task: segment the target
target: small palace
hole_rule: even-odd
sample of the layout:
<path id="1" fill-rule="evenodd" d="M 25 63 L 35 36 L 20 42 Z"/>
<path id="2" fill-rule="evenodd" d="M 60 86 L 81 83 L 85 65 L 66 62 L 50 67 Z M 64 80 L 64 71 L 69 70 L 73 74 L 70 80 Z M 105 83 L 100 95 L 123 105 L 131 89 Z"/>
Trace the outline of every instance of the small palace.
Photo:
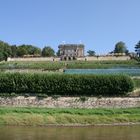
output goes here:
<path id="1" fill-rule="evenodd" d="M 60 54 L 61 60 L 74 60 L 78 57 L 84 57 L 84 48 L 85 48 L 83 44 L 62 44 L 58 46 Z"/>

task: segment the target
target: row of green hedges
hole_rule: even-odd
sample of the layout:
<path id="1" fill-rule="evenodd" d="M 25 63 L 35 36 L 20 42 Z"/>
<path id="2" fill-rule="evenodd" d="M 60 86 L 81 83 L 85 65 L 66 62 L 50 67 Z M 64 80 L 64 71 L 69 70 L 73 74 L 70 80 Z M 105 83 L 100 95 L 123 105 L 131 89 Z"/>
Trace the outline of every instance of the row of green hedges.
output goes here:
<path id="1" fill-rule="evenodd" d="M 132 80 L 128 76 L 122 75 L 68 75 L 62 74 L 64 75 L 55 74 L 51 75 L 43 74 L 34 74 L 6 73 L 0 73 L 0 93 L 11 93 L 13 92 L 18 94 L 23 93 L 40 94 L 55 95 L 57 94 L 65 96 L 70 96 L 85 95 L 89 96 L 94 95 L 110 95 L 108 96 L 117 95 L 122 95 L 128 92 L 133 90 L 133 84 Z"/>

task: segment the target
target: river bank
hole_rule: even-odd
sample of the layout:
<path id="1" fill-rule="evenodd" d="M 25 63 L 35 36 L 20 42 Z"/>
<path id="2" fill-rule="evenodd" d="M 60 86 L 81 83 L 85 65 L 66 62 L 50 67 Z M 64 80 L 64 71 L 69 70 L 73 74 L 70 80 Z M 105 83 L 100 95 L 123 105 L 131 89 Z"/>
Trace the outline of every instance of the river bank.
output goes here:
<path id="1" fill-rule="evenodd" d="M 28 108 L 4 107 L 0 107 L 0 125 L 5 125 L 24 126 L 81 126 L 108 125 L 129 125 L 140 124 L 140 110 L 139 108 L 115 109 L 105 109 L 101 108 L 95 109 L 62 109 L 56 108 L 58 109 L 40 108 Z"/>

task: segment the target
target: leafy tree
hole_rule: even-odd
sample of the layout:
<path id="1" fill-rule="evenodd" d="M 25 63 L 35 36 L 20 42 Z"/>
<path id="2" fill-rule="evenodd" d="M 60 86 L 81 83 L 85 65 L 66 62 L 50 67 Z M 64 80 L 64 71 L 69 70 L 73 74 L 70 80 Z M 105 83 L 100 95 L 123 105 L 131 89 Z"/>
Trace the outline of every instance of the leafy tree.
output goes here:
<path id="1" fill-rule="evenodd" d="M 89 50 L 87 51 L 88 55 L 89 56 L 95 56 L 95 51 L 91 50 Z"/>
<path id="2" fill-rule="evenodd" d="M 23 46 L 19 46 L 17 49 L 17 56 L 22 57 L 25 55 L 29 54 L 28 53 L 27 49 Z"/>
<path id="3" fill-rule="evenodd" d="M 115 45 L 114 53 L 128 53 L 128 51 L 124 42 L 121 41 L 119 42 Z"/>
<path id="4" fill-rule="evenodd" d="M 7 60 L 8 57 L 11 56 L 12 52 L 11 50 L 11 46 L 7 43 L 6 42 L 0 41 L 0 61 L 3 60 Z"/>
<path id="5" fill-rule="evenodd" d="M 42 56 L 44 57 L 48 57 L 55 56 L 55 51 L 49 46 L 45 46 L 42 51 Z"/>
<path id="6" fill-rule="evenodd" d="M 32 54 L 35 55 L 41 55 L 41 49 L 36 47 L 34 47 L 32 51 Z"/>
<path id="7" fill-rule="evenodd" d="M 11 51 L 12 51 L 11 57 L 16 57 L 17 55 L 17 46 L 16 45 L 12 45 L 11 47 Z"/>
<path id="8" fill-rule="evenodd" d="M 140 41 L 136 44 L 135 49 L 136 54 L 137 52 L 138 57 L 140 57 Z"/>
<path id="9" fill-rule="evenodd" d="M 3 52 L 0 52 L 0 61 L 4 60 L 4 56 Z"/>
<path id="10" fill-rule="evenodd" d="M 60 51 L 59 49 L 56 53 L 57 56 L 60 56 Z"/>
<path id="11" fill-rule="evenodd" d="M 23 45 L 18 46 L 17 50 L 17 54 L 18 56 L 31 55 L 40 55 L 41 53 L 41 49 L 31 45 L 27 45 L 23 44 Z"/>
<path id="12" fill-rule="evenodd" d="M 0 42 L 0 61 L 5 60 L 7 60 L 8 57 L 21 57 L 25 55 L 41 55 L 41 49 L 37 47 L 30 45 L 26 45 L 24 44 L 19 46 L 13 45 L 12 46 L 5 42 L 1 41 Z"/>

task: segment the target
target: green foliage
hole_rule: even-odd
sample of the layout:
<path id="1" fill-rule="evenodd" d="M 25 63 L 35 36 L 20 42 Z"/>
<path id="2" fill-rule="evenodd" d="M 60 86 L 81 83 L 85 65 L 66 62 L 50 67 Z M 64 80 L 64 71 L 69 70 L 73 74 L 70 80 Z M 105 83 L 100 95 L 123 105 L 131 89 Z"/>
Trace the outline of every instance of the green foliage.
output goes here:
<path id="1" fill-rule="evenodd" d="M 22 62 L 6 62 L 0 63 L 0 69 L 34 69 L 49 70 L 57 70 L 61 69 L 65 66 L 64 64 L 66 63 L 60 62 L 53 62 L 53 63 L 48 61 L 48 62 L 43 61 L 37 62 L 24 61 Z"/>
<path id="2" fill-rule="evenodd" d="M 59 58 L 60 54 L 60 50 L 59 49 L 56 53 L 56 54 Z"/>
<path id="3" fill-rule="evenodd" d="M 12 51 L 11 57 L 17 57 L 17 46 L 16 45 L 12 45 L 11 47 L 11 51 Z"/>
<path id="4" fill-rule="evenodd" d="M 135 87 L 136 88 L 140 88 L 140 79 L 139 78 L 135 78 L 133 79 Z"/>
<path id="5" fill-rule="evenodd" d="M 0 61 L 5 60 L 7 60 L 8 57 L 11 56 L 12 52 L 11 50 L 11 46 L 7 43 L 2 41 L 0 41 Z"/>
<path id="6" fill-rule="evenodd" d="M 120 124 L 125 123 L 129 124 L 138 123 L 139 125 L 140 119 L 140 108 L 123 108 L 119 109 L 115 108 L 111 109 L 100 109 L 102 108 L 94 109 L 75 109 L 71 108 L 67 109 L 63 109 L 59 108 L 55 109 L 45 108 L 21 107 L 0 107 L 0 119 L 1 117 L 0 125 L 12 125 L 16 126 L 19 125 L 24 126 L 22 125 L 29 126 L 46 126 L 52 124 L 58 125 L 60 124 L 61 126 L 65 124 L 66 125 L 75 125 L 80 124 L 84 125 L 90 124 L 88 125 L 105 124 L 112 124 L 116 123 Z"/>
<path id="7" fill-rule="evenodd" d="M 136 67 L 136 68 L 140 67 L 140 65 L 137 61 L 131 60 L 127 61 L 72 61 L 66 62 L 62 61 L 60 62 L 56 62 L 56 61 L 52 63 L 52 62 L 35 61 L 31 61 L 15 62 L 6 62 L 0 63 L 0 69 L 36 69 L 53 70 L 57 70 L 65 68 L 70 69 L 99 69 L 110 68 L 114 68 L 118 67 L 127 68 Z"/>
<path id="8" fill-rule="evenodd" d="M 90 116 L 95 115 L 99 116 L 106 115 L 125 115 L 123 114 L 127 115 L 130 114 L 130 115 L 134 114 L 136 115 L 140 115 L 140 108 L 115 108 L 111 109 L 110 107 L 110 109 L 104 108 L 86 109 L 82 108 L 83 109 L 77 108 L 66 108 L 68 109 L 60 108 L 43 108 L 27 107 L 0 107 L 0 114 L 12 113 L 13 116 L 13 113 L 19 113 L 36 114 L 53 115 L 63 114 L 78 115 L 82 116 L 83 115 L 88 115 Z"/>
<path id="9" fill-rule="evenodd" d="M 62 96 L 59 95 L 52 95 L 52 99 L 56 100 Z"/>
<path id="10" fill-rule="evenodd" d="M 55 52 L 51 47 L 47 46 L 43 48 L 42 52 L 42 56 L 46 57 L 50 57 L 55 55 Z"/>
<path id="11" fill-rule="evenodd" d="M 48 98 L 48 95 L 46 94 L 37 94 L 37 97 L 41 99 L 44 98 Z"/>
<path id="12" fill-rule="evenodd" d="M 140 57 L 140 41 L 136 44 L 135 49 L 136 54 L 137 52 L 138 57 Z"/>
<path id="13" fill-rule="evenodd" d="M 119 42 L 115 45 L 114 53 L 128 53 L 128 49 L 127 51 L 126 46 L 124 42 L 121 41 Z"/>
<path id="14" fill-rule="evenodd" d="M 0 42 L 0 61 L 5 60 L 7 60 L 8 57 L 21 57 L 25 55 L 32 55 L 36 56 L 41 55 L 41 49 L 31 45 L 24 45 L 24 44 L 19 46 L 13 45 L 9 45 L 8 43 L 1 41 Z"/>
<path id="15" fill-rule="evenodd" d="M 87 51 L 88 55 L 89 56 L 95 56 L 95 51 L 91 50 L 89 50 Z"/>
<path id="16" fill-rule="evenodd" d="M 133 60 L 128 60 L 130 61 L 79 61 L 71 62 L 67 63 L 67 68 L 70 69 L 101 69 L 114 68 L 118 67 L 121 68 L 119 67 L 125 68 L 136 67 L 140 67 L 139 63 L 138 62 Z"/>
<path id="17" fill-rule="evenodd" d="M 17 54 L 20 58 L 21 57 L 28 54 L 28 52 L 24 46 L 19 46 L 17 50 Z"/>
<path id="18" fill-rule="evenodd" d="M 3 52 L 0 52 L 0 61 L 4 60 L 4 56 Z"/>
<path id="19" fill-rule="evenodd" d="M 10 73 L 0 73 L 0 93 L 11 93 L 13 92 L 17 94 L 24 93 L 31 93 L 32 95 L 41 94 L 53 95 L 72 96 L 84 96 L 82 95 L 91 96 L 91 95 L 98 96 L 96 95 L 110 96 L 123 95 L 128 92 L 132 91 L 134 87 L 133 82 L 130 77 L 123 75 L 68 75 L 62 74 L 64 75 L 56 74 L 51 75 L 43 74 L 31 74 Z"/>
<path id="20" fill-rule="evenodd" d="M 88 97 L 84 96 L 82 96 L 78 99 L 83 102 L 84 102 L 88 100 Z"/>
<path id="21" fill-rule="evenodd" d="M 41 55 L 41 49 L 38 48 L 34 46 L 30 45 L 23 45 L 25 44 L 18 46 L 17 51 L 17 56 L 20 56 L 21 57 L 25 55 Z"/>

